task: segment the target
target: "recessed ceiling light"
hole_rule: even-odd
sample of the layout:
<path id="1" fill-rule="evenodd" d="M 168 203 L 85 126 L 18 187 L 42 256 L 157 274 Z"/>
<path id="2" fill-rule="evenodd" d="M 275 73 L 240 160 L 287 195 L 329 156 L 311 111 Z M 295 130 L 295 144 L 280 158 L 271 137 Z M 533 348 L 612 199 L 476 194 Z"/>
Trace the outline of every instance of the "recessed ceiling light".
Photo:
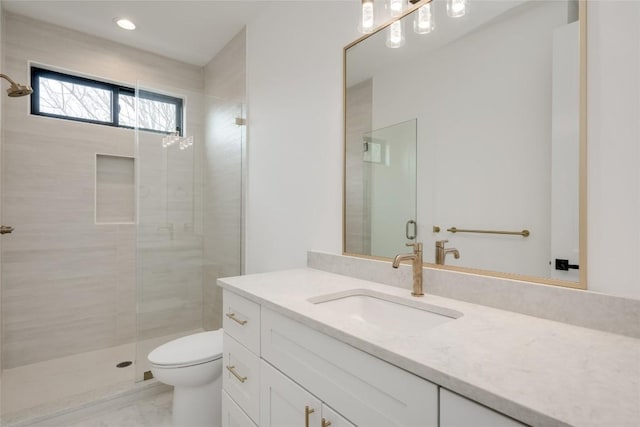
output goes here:
<path id="1" fill-rule="evenodd" d="M 125 18 L 114 18 L 114 22 L 121 28 L 125 29 L 126 30 L 134 30 L 136 29 L 136 25 L 131 21 Z"/>

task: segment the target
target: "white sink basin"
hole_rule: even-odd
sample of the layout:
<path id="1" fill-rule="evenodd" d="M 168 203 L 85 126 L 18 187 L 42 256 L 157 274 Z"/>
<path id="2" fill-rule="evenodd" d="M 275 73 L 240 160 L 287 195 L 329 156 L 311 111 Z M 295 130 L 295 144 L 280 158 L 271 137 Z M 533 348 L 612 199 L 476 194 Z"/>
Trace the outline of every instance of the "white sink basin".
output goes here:
<path id="1" fill-rule="evenodd" d="M 348 291 L 311 298 L 310 302 L 327 308 L 336 317 L 356 323 L 366 327 L 380 329 L 390 333 L 405 335 L 409 334 L 413 331 L 422 331 L 454 320 L 462 316 L 461 312 L 417 301 L 407 300 L 399 297 L 365 289 L 356 289 Z"/>

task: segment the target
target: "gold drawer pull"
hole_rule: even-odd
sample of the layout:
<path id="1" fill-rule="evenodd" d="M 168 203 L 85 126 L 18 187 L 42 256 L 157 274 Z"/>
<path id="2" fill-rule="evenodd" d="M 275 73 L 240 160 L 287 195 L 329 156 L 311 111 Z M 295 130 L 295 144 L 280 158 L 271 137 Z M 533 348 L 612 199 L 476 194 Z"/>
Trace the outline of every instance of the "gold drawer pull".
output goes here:
<path id="1" fill-rule="evenodd" d="M 243 326 L 249 321 L 246 320 L 240 320 L 237 318 L 235 313 L 227 313 L 226 316 L 230 319 L 234 321 Z"/>
<path id="2" fill-rule="evenodd" d="M 246 375 L 245 377 L 244 377 L 239 374 L 235 369 L 235 366 L 231 366 L 227 365 L 226 368 L 232 374 L 242 383 L 244 383 L 247 379 Z"/>
<path id="3" fill-rule="evenodd" d="M 311 414 L 315 412 L 315 410 L 314 409 L 309 407 L 310 406 L 305 406 L 305 427 L 309 427 L 310 425 L 310 418 L 309 420 L 310 414 Z"/>
<path id="4" fill-rule="evenodd" d="M 323 416 L 321 426 L 324 427 L 328 427 L 332 425 L 333 424 L 329 421 L 327 421 Z"/>

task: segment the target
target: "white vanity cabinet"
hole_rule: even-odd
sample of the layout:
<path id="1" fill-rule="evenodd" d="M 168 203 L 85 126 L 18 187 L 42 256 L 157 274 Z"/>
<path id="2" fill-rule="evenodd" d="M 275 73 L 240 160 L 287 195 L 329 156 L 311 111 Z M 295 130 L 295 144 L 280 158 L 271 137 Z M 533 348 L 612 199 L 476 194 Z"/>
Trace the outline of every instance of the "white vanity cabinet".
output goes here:
<path id="1" fill-rule="evenodd" d="M 386 427 L 524 427 L 521 423 L 489 409 L 329 336 L 324 333 L 225 290 L 224 295 L 224 334 L 222 422 L 223 427 Z"/>
<path id="2" fill-rule="evenodd" d="M 260 319 L 260 305 L 225 290 L 223 296 L 223 307 L 224 311 L 223 324 L 224 333 L 223 340 L 223 372 L 222 376 L 223 390 L 222 421 L 224 426 L 254 426 L 258 423 L 260 414 Z"/>
<path id="3" fill-rule="evenodd" d="M 478 427 L 525 427 L 525 425 L 490 409 L 475 402 L 440 387 L 440 427 L 467 427 L 471 426 Z"/>
<path id="4" fill-rule="evenodd" d="M 256 425 L 232 398 L 223 389 L 222 396 L 222 427 L 256 427 Z"/>
<path id="5" fill-rule="evenodd" d="M 356 427 L 313 395 L 285 376 L 275 368 L 263 361 L 261 367 L 261 412 L 260 423 L 261 427 L 300 427 L 304 426 L 323 427 Z"/>
<path id="6" fill-rule="evenodd" d="M 438 386 L 320 332 L 263 307 L 261 315 L 261 357 L 294 381 L 303 386 L 322 401 L 337 411 L 357 426 L 378 427 L 404 426 L 409 427 L 436 427 L 438 423 Z"/>

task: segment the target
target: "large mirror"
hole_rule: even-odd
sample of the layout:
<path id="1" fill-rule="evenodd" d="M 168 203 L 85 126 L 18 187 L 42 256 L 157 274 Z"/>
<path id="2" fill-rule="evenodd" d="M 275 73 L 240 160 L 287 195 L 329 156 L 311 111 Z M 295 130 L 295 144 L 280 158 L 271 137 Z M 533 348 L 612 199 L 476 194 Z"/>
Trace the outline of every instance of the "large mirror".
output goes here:
<path id="1" fill-rule="evenodd" d="M 463 17 L 449 17 L 445 0 L 416 3 L 413 11 L 345 48 L 345 188 L 344 253 L 387 258 L 406 251 L 405 242 L 423 241 L 425 262 L 435 264 L 437 242 L 448 241 L 441 246 L 458 249 L 459 258 L 445 252 L 442 268 L 460 269 L 586 289 L 584 215 L 585 195 L 584 164 L 586 145 L 585 127 L 584 52 L 585 8 L 578 0 L 469 0 Z M 415 160 L 410 156 L 415 143 Z"/>

